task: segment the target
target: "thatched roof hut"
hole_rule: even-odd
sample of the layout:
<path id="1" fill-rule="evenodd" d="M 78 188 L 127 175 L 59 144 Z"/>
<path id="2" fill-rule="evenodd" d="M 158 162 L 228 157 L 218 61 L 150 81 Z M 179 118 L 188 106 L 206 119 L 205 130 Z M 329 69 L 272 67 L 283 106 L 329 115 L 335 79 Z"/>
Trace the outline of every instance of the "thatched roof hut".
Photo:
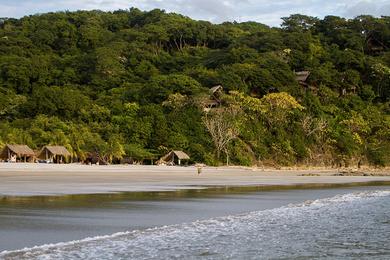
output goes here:
<path id="1" fill-rule="evenodd" d="M 26 145 L 15 145 L 7 144 L 2 151 L 0 155 L 0 158 L 3 159 L 7 160 L 11 162 L 16 162 L 18 158 L 21 160 L 27 161 L 31 161 L 34 157 L 35 156 L 34 152 L 31 148 Z"/>
<path id="2" fill-rule="evenodd" d="M 306 85 L 306 82 L 308 78 L 310 75 L 310 71 L 298 71 L 300 72 L 295 72 L 296 78 L 297 81 L 301 84 Z"/>
<path id="3" fill-rule="evenodd" d="M 159 162 L 160 164 L 165 163 L 163 164 L 173 165 L 177 163 L 179 165 L 181 165 L 181 161 L 184 160 L 189 160 L 190 158 L 185 152 L 181 151 L 172 151 L 160 158 Z"/>
<path id="4" fill-rule="evenodd" d="M 63 162 L 65 159 L 70 157 L 71 155 L 71 153 L 63 146 L 47 146 L 43 147 L 38 156 L 38 158 L 52 161 L 53 162 Z"/>
<path id="5" fill-rule="evenodd" d="M 212 95 L 218 92 L 222 92 L 223 90 L 223 89 L 222 85 L 218 85 L 216 86 L 215 86 L 211 88 L 210 87 L 210 91 L 209 89 L 211 95 Z"/>
<path id="6" fill-rule="evenodd" d="M 221 101 L 221 96 L 223 93 L 223 89 L 222 85 L 218 85 L 216 86 L 215 86 L 211 88 L 210 87 L 209 93 L 210 91 L 210 98 L 213 100 L 217 101 L 219 104 Z"/>
<path id="7" fill-rule="evenodd" d="M 221 99 L 223 92 L 223 88 L 220 84 L 209 89 L 209 97 L 204 101 L 203 105 L 203 109 L 205 112 L 209 112 L 211 109 L 216 108 L 221 105 L 222 100 Z"/>

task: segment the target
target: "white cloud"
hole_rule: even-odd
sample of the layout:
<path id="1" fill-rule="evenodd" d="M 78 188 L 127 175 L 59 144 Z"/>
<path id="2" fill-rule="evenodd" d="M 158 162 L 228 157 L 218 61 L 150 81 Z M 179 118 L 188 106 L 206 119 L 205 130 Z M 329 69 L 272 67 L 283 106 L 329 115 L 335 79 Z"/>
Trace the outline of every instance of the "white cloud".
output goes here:
<path id="1" fill-rule="evenodd" d="M 367 14 L 377 16 L 386 15 L 390 15 L 390 1 L 388 0 L 381 0 L 371 1 L 365 0 L 367 1 L 357 1 L 353 3 L 348 4 L 345 12 L 344 13 L 345 16 L 350 17 L 355 17 L 355 16 Z"/>
<path id="2" fill-rule="evenodd" d="M 280 24 L 280 18 L 291 14 L 298 13 L 319 17 L 321 18 L 326 15 L 335 15 L 344 16 L 349 18 L 362 14 L 369 14 L 377 16 L 384 15 L 390 15 L 390 0 L 331 0 L 327 1 L 321 0 L 241 0 L 134 0 L 25 0 L 0 0 L 0 17 L 20 17 L 24 15 L 51 11 L 70 10 L 88 10 L 95 9 L 108 10 L 127 9 L 131 7 L 135 7 L 145 10 L 150 10 L 156 8 L 164 9 L 169 12 L 177 12 L 191 17 L 195 19 L 209 20 L 213 22 L 234 21 L 232 20 L 241 21 L 253 20 L 275 26 Z"/>

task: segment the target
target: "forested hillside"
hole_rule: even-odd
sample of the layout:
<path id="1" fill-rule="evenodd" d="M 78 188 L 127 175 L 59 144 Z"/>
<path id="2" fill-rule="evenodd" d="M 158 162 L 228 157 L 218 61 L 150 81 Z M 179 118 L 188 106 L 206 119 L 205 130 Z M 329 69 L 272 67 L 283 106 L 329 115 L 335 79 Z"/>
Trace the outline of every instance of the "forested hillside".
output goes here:
<path id="1" fill-rule="evenodd" d="M 216 165 L 225 163 L 228 156 L 230 164 L 249 165 L 313 165 L 339 166 L 364 164 L 384 166 L 390 162 L 390 17 L 377 18 L 364 16 L 349 20 L 331 15 L 321 19 L 300 15 L 284 18 L 280 29 L 253 22 L 215 24 L 157 10 L 146 12 L 133 9 L 113 12 L 87 11 L 50 13 L 14 19 L 0 19 L 0 147 L 7 143 L 26 144 L 36 150 L 47 144 L 65 145 L 79 160 L 85 158 L 88 152 L 98 152 L 111 162 L 129 157 L 139 160 L 158 157 L 171 149 L 182 150 L 188 153 L 193 161 Z"/>

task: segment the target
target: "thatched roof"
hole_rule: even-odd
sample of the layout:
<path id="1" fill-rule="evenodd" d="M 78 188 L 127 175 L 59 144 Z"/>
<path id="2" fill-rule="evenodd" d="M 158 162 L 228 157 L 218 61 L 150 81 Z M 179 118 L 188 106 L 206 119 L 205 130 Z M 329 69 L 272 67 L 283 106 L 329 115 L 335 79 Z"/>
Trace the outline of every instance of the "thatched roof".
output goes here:
<path id="1" fill-rule="evenodd" d="M 19 156 L 33 156 L 35 155 L 33 150 L 29 147 L 26 145 L 13 145 L 7 144 L 1 153 L 2 157 L 8 157 L 8 150 L 18 155 Z"/>
<path id="2" fill-rule="evenodd" d="M 178 158 L 182 160 L 187 160 L 191 158 L 187 155 L 187 154 L 182 151 L 172 151 Z"/>
<path id="3" fill-rule="evenodd" d="M 218 91 L 222 91 L 223 89 L 224 88 L 220 85 L 216 85 L 218 86 L 215 86 L 211 88 L 209 89 L 211 90 L 209 90 L 211 94 L 213 94 L 217 92 Z"/>
<path id="4" fill-rule="evenodd" d="M 51 154 L 55 155 L 59 155 L 67 157 L 67 156 L 71 156 L 71 153 L 63 146 L 45 146 L 41 151 L 40 155 L 42 155 L 42 153 L 45 153 L 45 150 L 48 150 Z"/>
<path id="5" fill-rule="evenodd" d="M 174 156 L 181 160 L 189 160 L 190 158 L 187 154 L 182 151 L 171 151 L 160 159 L 160 161 L 167 161 L 165 162 L 172 161 L 174 158 Z"/>
<path id="6" fill-rule="evenodd" d="M 296 76 L 296 80 L 300 82 L 305 82 L 309 76 L 310 75 L 310 71 L 298 71 L 300 72 L 295 72 Z"/>

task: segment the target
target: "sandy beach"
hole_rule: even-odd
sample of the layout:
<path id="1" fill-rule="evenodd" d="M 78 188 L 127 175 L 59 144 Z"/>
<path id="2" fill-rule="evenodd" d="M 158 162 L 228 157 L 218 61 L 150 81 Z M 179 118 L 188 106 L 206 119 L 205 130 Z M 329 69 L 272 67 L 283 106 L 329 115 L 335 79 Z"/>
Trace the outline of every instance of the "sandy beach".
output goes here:
<path id="1" fill-rule="evenodd" d="M 166 191 L 184 189 L 190 189 L 214 186 L 251 186 L 290 185 L 311 184 L 315 185 L 328 184 L 338 184 L 376 182 L 390 182 L 390 176 L 333 176 L 338 173 L 336 169 L 320 170 L 267 170 L 232 167 L 203 167 L 200 176 L 197 172 L 197 168 L 193 167 L 149 166 L 121 165 L 114 166 L 80 165 L 20 164 L 10 164 L 2 163 L 0 167 L 0 196 L 24 196 L 78 194 L 89 194 L 119 192 L 148 191 Z M 317 176 L 306 176 L 308 175 L 319 175 Z"/>

